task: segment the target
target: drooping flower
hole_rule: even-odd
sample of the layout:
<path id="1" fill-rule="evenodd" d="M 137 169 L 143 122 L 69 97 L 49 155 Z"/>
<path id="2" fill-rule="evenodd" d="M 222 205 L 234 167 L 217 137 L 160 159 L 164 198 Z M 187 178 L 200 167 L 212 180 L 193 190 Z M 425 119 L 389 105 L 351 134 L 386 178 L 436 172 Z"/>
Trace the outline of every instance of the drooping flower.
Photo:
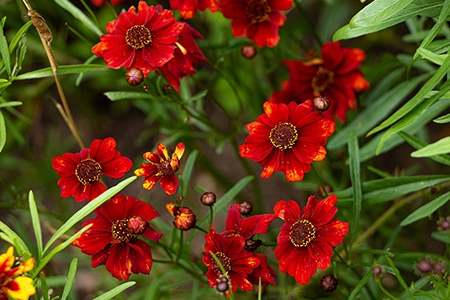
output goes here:
<path id="1" fill-rule="evenodd" d="M 184 231 L 186 231 L 194 228 L 196 224 L 196 216 L 193 212 L 189 207 L 180 207 L 176 205 L 172 202 L 168 202 L 170 203 L 166 204 L 166 208 L 171 215 L 175 218 L 173 222 L 173 225 L 178 229 Z"/>
<path id="2" fill-rule="evenodd" d="M 180 167 L 179 161 L 183 155 L 186 146 L 182 143 L 179 143 L 176 147 L 175 151 L 172 155 L 172 157 L 169 156 L 166 146 L 163 144 L 159 144 L 156 152 L 145 152 L 143 156 L 150 164 L 142 164 L 141 167 L 134 172 L 136 176 L 144 176 L 143 189 L 151 190 L 160 180 L 160 185 L 164 190 L 166 194 L 171 195 L 175 193 L 179 184 L 179 180 L 174 174 Z"/>
<path id="3" fill-rule="evenodd" d="M 346 122 L 346 114 L 348 109 L 356 109 L 355 94 L 369 88 L 370 84 L 365 80 L 363 74 L 360 70 L 361 63 L 365 58 L 365 54 L 363 50 L 355 48 L 342 48 L 339 42 L 331 42 L 322 45 L 322 58 L 316 58 L 305 61 L 283 61 L 289 70 L 290 75 L 290 79 L 282 84 L 282 90 L 274 92 L 269 101 L 277 103 L 288 103 L 292 101 L 299 103 L 321 96 L 327 97 L 330 101 L 330 108 L 323 114 L 328 118 L 333 119 L 333 115 L 339 118 L 342 122 Z"/>
<path id="4" fill-rule="evenodd" d="M 107 0 L 91 0 L 94 5 L 97 6 L 101 6 L 105 4 L 106 2 L 110 2 L 113 6 L 125 1 L 126 0 L 109 0 L 111 1 Z"/>
<path id="5" fill-rule="evenodd" d="M 34 258 L 30 258 L 24 262 L 17 263 L 13 254 L 14 250 L 12 246 L 8 248 L 7 252 L 0 255 L 0 300 L 14 299 L 23 300 L 29 299 L 29 297 L 35 294 L 35 288 L 33 285 L 33 279 L 23 274 L 34 268 Z"/>
<path id="6" fill-rule="evenodd" d="M 251 216 L 243 219 L 240 212 L 241 208 L 241 205 L 237 203 L 229 208 L 226 220 L 226 230 L 221 235 L 227 236 L 232 235 L 239 235 L 243 237 L 245 241 L 244 249 L 247 251 L 252 253 L 261 262 L 248 276 L 248 280 L 253 284 L 258 285 L 260 277 L 263 285 L 272 284 L 276 285 L 274 278 L 276 275 L 275 271 L 270 267 L 264 254 L 256 253 L 255 252 L 261 244 L 260 240 L 253 241 L 254 234 L 266 234 L 270 224 L 277 216 L 274 214 L 262 214 Z"/>
<path id="7" fill-rule="evenodd" d="M 137 14 L 134 6 L 130 7 L 128 11 L 120 13 L 117 19 L 108 23 L 106 27 L 107 34 L 100 36 L 100 42 L 92 48 L 92 52 L 96 55 L 103 58 L 109 68 L 118 69 L 122 67 L 140 69 L 146 78 L 150 71 L 162 66 L 174 57 L 175 44 L 178 40 L 178 36 L 184 27 L 184 23 L 177 22 L 172 16 L 173 12 L 168 10 L 164 10 L 160 5 L 154 6 L 150 6 L 144 1 L 139 1 Z"/>
<path id="8" fill-rule="evenodd" d="M 287 17 L 279 11 L 289 10 L 292 5 L 292 0 L 220 0 L 219 5 L 220 9 L 226 18 L 232 19 L 232 34 L 236 37 L 241 37 L 246 36 L 254 42 L 258 46 L 262 48 L 266 45 L 269 47 L 273 47 L 277 45 L 280 38 L 278 34 L 278 30 L 284 23 Z"/>
<path id="9" fill-rule="evenodd" d="M 298 204 L 292 200 L 288 202 L 283 200 L 276 203 L 274 207 L 274 213 L 286 223 L 282 225 L 277 238 L 277 245 L 274 251 L 276 259 L 279 260 L 279 270 L 284 273 L 294 276 L 296 281 L 300 284 L 304 285 L 308 283 L 313 275 L 316 273 L 317 267 L 324 270 L 328 267 L 333 253 L 332 248 L 337 246 L 342 243 L 345 236 L 348 232 L 348 223 L 337 220 L 334 217 L 338 209 L 334 206 L 338 199 L 335 195 L 332 195 L 320 201 L 316 200 L 314 196 L 310 196 L 306 206 L 301 210 Z"/>
<path id="10" fill-rule="evenodd" d="M 187 19 L 193 18 L 194 14 L 198 11 L 205 11 L 208 7 L 212 13 L 216 12 L 218 5 L 216 0 L 170 0 L 170 5 L 173 10 L 179 10 L 181 14 L 182 18 Z"/>
<path id="11" fill-rule="evenodd" d="M 159 68 L 171 86 L 179 93 L 180 79 L 188 75 L 194 75 L 196 72 L 193 66 L 198 64 L 202 61 L 207 61 L 200 49 L 198 47 L 194 39 L 198 38 L 202 39 L 203 37 L 200 33 L 187 24 L 186 23 L 180 34 L 180 38 L 177 43 L 177 47 L 174 53 L 174 57 L 163 66 Z"/>
<path id="12" fill-rule="evenodd" d="M 283 103 L 279 104 L 268 102 L 264 103 L 264 114 L 260 115 L 255 121 L 247 125 L 249 135 L 246 139 L 244 144 L 240 146 L 240 155 L 244 158 L 248 158 L 259 163 L 264 169 L 260 176 L 263 178 L 269 178 L 275 171 L 284 172 L 288 181 L 298 181 L 303 179 L 305 173 L 310 170 L 312 161 L 322 161 L 326 155 L 326 150 L 324 146 L 328 137 L 335 131 L 335 124 L 332 120 L 326 119 L 314 109 L 310 100 L 300 104 L 292 102 L 287 105 Z"/>
<path id="13" fill-rule="evenodd" d="M 235 292 L 238 286 L 243 291 L 248 291 L 252 289 L 252 284 L 247 278 L 248 276 L 260 263 L 259 259 L 255 257 L 252 253 L 244 250 L 245 241 L 243 237 L 239 235 L 232 235 L 226 236 L 218 234 L 212 227 L 210 232 L 205 235 L 206 242 L 204 246 L 205 252 L 202 252 L 202 261 L 208 268 L 206 275 L 211 288 L 216 286 L 219 278 L 221 275 L 225 275 L 230 279 L 232 286 L 232 291 Z M 219 266 L 216 262 L 211 254 L 211 252 L 217 257 L 224 269 L 226 274 L 223 274 Z"/>
<path id="14" fill-rule="evenodd" d="M 97 139 L 91 143 L 90 148 L 86 148 L 77 153 L 66 153 L 61 156 L 58 156 L 52 159 L 52 166 L 61 177 L 58 181 L 61 191 L 61 198 L 73 196 L 77 202 L 94 199 L 107 189 L 99 180 L 103 175 L 112 178 L 120 178 L 131 169 L 132 163 L 129 158 L 122 156 L 120 152 L 116 150 L 116 142 L 114 138 L 107 138 L 103 140 Z"/>
<path id="15" fill-rule="evenodd" d="M 91 224 L 93 225 L 71 244 L 75 246 L 79 247 L 83 253 L 92 256 L 92 267 L 97 267 L 101 265 L 105 265 L 107 270 L 116 278 L 120 280 L 125 279 L 127 281 L 131 273 L 136 273 L 149 274 L 152 266 L 152 258 L 150 246 L 144 241 L 137 237 L 141 236 L 157 243 L 162 235 L 154 230 L 149 224 L 149 222 L 159 216 L 159 213 L 150 205 L 131 196 L 127 196 L 119 194 L 111 199 L 99 208 L 95 210 L 96 217 L 86 221 L 82 224 L 82 228 Z"/>

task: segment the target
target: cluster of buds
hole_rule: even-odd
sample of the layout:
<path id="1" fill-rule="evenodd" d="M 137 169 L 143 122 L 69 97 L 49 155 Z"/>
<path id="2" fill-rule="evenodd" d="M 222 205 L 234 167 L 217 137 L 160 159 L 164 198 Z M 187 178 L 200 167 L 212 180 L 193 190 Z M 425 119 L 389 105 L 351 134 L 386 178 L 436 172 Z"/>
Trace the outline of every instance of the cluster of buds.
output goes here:
<path id="1" fill-rule="evenodd" d="M 168 202 L 170 203 L 166 204 L 166 208 L 169 212 L 175 219 L 174 219 L 173 223 L 176 228 L 180 230 L 185 231 L 189 230 L 195 227 L 196 223 L 196 217 L 195 215 L 190 208 L 186 207 L 180 207 L 176 206 L 173 202 Z"/>
<path id="2" fill-rule="evenodd" d="M 441 261 L 435 261 L 430 258 L 426 257 L 426 258 L 419 259 L 416 265 L 415 266 L 416 270 L 416 274 L 421 275 L 428 275 L 432 273 L 438 276 L 441 276 L 444 272 L 446 270 L 446 266 L 445 262 Z"/>

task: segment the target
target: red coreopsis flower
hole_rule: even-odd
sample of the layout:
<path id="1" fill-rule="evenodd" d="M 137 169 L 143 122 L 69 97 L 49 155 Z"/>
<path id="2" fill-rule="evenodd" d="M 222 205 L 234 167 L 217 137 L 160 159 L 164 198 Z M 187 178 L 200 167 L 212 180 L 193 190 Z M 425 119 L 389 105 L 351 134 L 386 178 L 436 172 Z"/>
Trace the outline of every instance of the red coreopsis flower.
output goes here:
<path id="1" fill-rule="evenodd" d="M 180 79 L 188 75 L 194 75 L 196 72 L 193 66 L 198 64 L 202 61 L 207 61 L 203 54 L 195 42 L 194 38 L 204 38 L 201 34 L 187 24 L 186 23 L 180 34 L 180 38 L 174 53 L 174 58 L 170 60 L 163 66 L 158 69 L 164 74 L 164 75 L 171 86 L 179 93 Z"/>
<path id="2" fill-rule="evenodd" d="M 305 173 L 310 170 L 312 161 L 322 161 L 326 155 L 326 150 L 324 146 L 328 137 L 335 131 L 335 124 L 332 120 L 326 119 L 314 109 L 312 102 L 309 100 L 300 104 L 292 102 L 287 105 L 282 103 L 278 104 L 269 102 L 264 103 L 264 114 L 260 115 L 255 121 L 247 125 L 249 135 L 246 139 L 244 144 L 240 146 L 240 155 L 244 158 L 248 158 L 259 163 L 264 169 L 260 176 L 263 178 L 269 178 L 275 171 L 284 172 L 288 181 L 298 181 L 303 179 Z"/>
<path id="3" fill-rule="evenodd" d="M 34 258 L 30 258 L 24 262 L 20 261 L 16 261 L 14 254 L 13 256 L 14 248 L 12 246 L 8 248 L 7 252 L 0 255 L 0 300 L 17 299 L 29 299 L 29 297 L 35 294 L 35 288 L 33 285 L 33 279 L 23 274 L 34 268 Z"/>
<path id="4" fill-rule="evenodd" d="M 95 210 L 96 217 L 86 221 L 81 226 L 93 225 L 87 230 L 77 239 L 72 244 L 80 248 L 83 253 L 92 256 L 92 267 L 97 267 L 101 265 L 105 265 L 107 270 L 116 278 L 120 280 L 125 279 L 127 281 L 131 273 L 138 273 L 149 274 L 152 266 L 152 258 L 150 246 L 137 236 L 141 236 L 157 243 L 162 235 L 153 229 L 148 222 L 159 216 L 159 213 L 150 205 L 131 196 L 127 196 L 118 194 L 99 208 Z"/>
<path id="5" fill-rule="evenodd" d="M 248 291 L 252 289 L 252 284 L 247 278 L 248 276 L 260 263 L 259 259 L 254 256 L 252 252 L 248 252 L 244 249 L 245 243 L 245 239 L 239 235 L 230 235 L 226 236 L 218 234 L 212 227 L 209 233 L 205 235 L 206 242 L 204 246 L 205 252 L 201 253 L 203 254 L 202 261 L 208 268 L 206 275 L 209 281 L 210 287 L 216 287 L 220 275 L 226 275 L 230 279 L 232 286 L 232 291 L 235 292 L 238 286 L 243 291 Z M 211 255 L 211 251 L 216 256 L 225 270 L 226 274 L 223 274 L 219 266 Z"/>
<path id="6" fill-rule="evenodd" d="M 171 195 L 175 193 L 179 184 L 179 180 L 174 174 L 180 167 L 179 161 L 183 155 L 186 146 L 182 143 L 179 143 L 176 147 L 175 151 L 172 155 L 172 157 L 169 156 L 166 146 L 163 144 L 158 144 L 156 152 L 147 152 L 142 156 L 151 164 L 142 164 L 141 167 L 134 172 L 136 176 L 144 176 L 143 189 L 151 190 L 160 180 L 160 185 L 164 190 L 166 194 Z"/>
<path id="7" fill-rule="evenodd" d="M 324 96 L 330 99 L 331 107 L 323 114 L 328 118 L 333 119 L 333 115 L 339 118 L 342 122 L 346 122 L 346 114 L 348 109 L 356 109 L 355 94 L 369 88 L 370 84 L 364 78 L 363 74 L 360 70 L 361 63 L 365 58 L 365 54 L 363 50 L 354 48 L 342 48 L 339 42 L 331 42 L 322 45 L 322 58 L 316 58 L 305 61 L 284 61 L 285 65 L 289 68 L 290 77 L 289 81 L 283 83 L 282 90 L 275 92 L 268 101 L 278 103 L 288 103 L 292 101 L 299 103 L 313 99 L 319 96 Z"/>
<path id="8" fill-rule="evenodd" d="M 292 5 L 292 0 L 219 0 L 219 6 L 225 18 L 232 19 L 232 34 L 236 37 L 241 37 L 246 35 L 249 39 L 253 40 L 256 45 L 262 48 L 266 45 L 269 47 L 273 47 L 277 45 L 280 38 L 278 34 L 279 29 L 284 23 L 287 17 L 280 12 L 290 9 Z"/>
<path id="9" fill-rule="evenodd" d="M 218 6 L 216 0 L 170 0 L 170 5 L 172 9 L 180 11 L 182 18 L 189 19 L 193 17 L 197 10 L 204 11 L 208 8 L 210 9 L 212 13 L 216 12 Z"/>
<path id="10" fill-rule="evenodd" d="M 276 285 L 274 278 L 276 275 L 275 271 L 269 266 L 265 255 L 253 252 L 261 245 L 261 241 L 259 240 L 254 241 L 252 238 L 257 234 L 266 234 L 270 224 L 277 216 L 274 214 L 261 214 L 243 218 L 240 213 L 240 204 L 237 203 L 229 208 L 226 220 L 226 230 L 221 235 L 227 236 L 232 235 L 239 235 L 243 237 L 246 243 L 244 247 L 245 250 L 252 253 L 255 257 L 259 259 L 260 263 L 248 276 L 248 280 L 253 284 L 258 285 L 260 277 L 263 285 L 272 284 Z"/>
<path id="11" fill-rule="evenodd" d="M 86 148 L 77 153 L 66 153 L 61 156 L 58 156 L 52 159 L 52 166 L 61 177 L 58 181 L 61 191 L 60 197 L 64 198 L 73 196 L 77 202 L 94 199 L 106 190 L 106 187 L 99 181 L 102 175 L 113 178 L 120 178 L 131 169 L 132 163 L 129 158 L 122 156 L 120 152 L 116 150 L 116 142 L 114 138 L 107 138 L 103 140 L 97 139 L 91 143 L 90 148 Z"/>
<path id="12" fill-rule="evenodd" d="M 130 7 L 128 11 L 120 13 L 117 19 L 108 23 L 106 27 L 107 34 L 100 36 L 100 42 L 92 48 L 92 52 L 99 57 L 103 57 L 109 68 L 118 69 L 122 67 L 140 69 L 146 78 L 150 71 L 162 66 L 174 57 L 175 44 L 178 40 L 178 36 L 184 27 L 184 23 L 177 22 L 172 16 L 173 12 L 168 10 L 163 10 L 160 5 L 154 6 L 150 6 L 144 1 L 139 1 L 137 14 L 134 6 Z"/>
<path id="13" fill-rule="evenodd" d="M 294 201 L 280 201 L 275 204 L 274 209 L 275 214 L 280 218 L 285 221 L 281 228 L 277 238 L 277 245 L 274 251 L 276 259 L 279 260 L 279 270 L 284 273 L 294 276 L 296 281 L 300 284 L 304 285 L 308 283 L 313 275 L 316 273 L 317 267 L 324 271 L 329 266 L 332 254 L 332 247 L 335 247 L 342 243 L 345 236 L 348 232 L 348 223 L 337 220 L 334 217 L 338 209 L 334 206 L 338 199 L 335 195 L 332 195 L 320 201 L 313 196 L 310 196 L 306 206 L 301 210 L 298 204 Z"/>
<path id="14" fill-rule="evenodd" d="M 101 6 L 105 4 L 107 2 L 109 2 L 109 0 L 91 0 L 94 5 L 97 6 Z M 126 0 L 111 0 L 110 2 L 113 6 L 125 1 Z"/>

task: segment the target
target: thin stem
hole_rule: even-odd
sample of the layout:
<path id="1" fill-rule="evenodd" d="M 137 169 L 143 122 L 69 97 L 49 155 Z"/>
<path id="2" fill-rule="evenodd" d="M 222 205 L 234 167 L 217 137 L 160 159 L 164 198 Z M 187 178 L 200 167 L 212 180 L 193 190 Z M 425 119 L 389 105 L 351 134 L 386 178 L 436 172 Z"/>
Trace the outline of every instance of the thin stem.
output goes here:
<path id="1" fill-rule="evenodd" d="M 314 164 L 311 164 L 312 166 L 313 171 L 316 176 L 323 191 L 323 195 L 324 193 L 325 197 L 328 197 L 329 196 L 327 192 L 324 184 Z"/>
<path id="2" fill-rule="evenodd" d="M 377 279 L 376 281 L 381 291 L 390 299 L 394 300 L 398 300 L 398 298 L 397 298 L 388 292 L 381 283 L 380 279 Z"/>
<path id="3" fill-rule="evenodd" d="M 209 232 L 204 229 L 198 226 L 195 226 L 195 228 L 207 234 Z"/>
<path id="4" fill-rule="evenodd" d="M 177 255 L 176 260 L 177 264 L 179 260 L 182 252 L 183 245 L 183 241 L 184 231 L 180 230 L 180 238 L 179 249 Z"/>
<path id="5" fill-rule="evenodd" d="M 210 212 L 210 220 L 209 224 L 211 228 L 213 221 L 213 206 L 211 206 L 213 205 L 209 206 Z"/>
<path id="6" fill-rule="evenodd" d="M 322 46 L 323 43 L 308 13 L 302 6 L 300 2 L 300 0 L 295 0 L 296 6 L 302 15 L 308 23 L 311 31 L 319 46 Z"/>

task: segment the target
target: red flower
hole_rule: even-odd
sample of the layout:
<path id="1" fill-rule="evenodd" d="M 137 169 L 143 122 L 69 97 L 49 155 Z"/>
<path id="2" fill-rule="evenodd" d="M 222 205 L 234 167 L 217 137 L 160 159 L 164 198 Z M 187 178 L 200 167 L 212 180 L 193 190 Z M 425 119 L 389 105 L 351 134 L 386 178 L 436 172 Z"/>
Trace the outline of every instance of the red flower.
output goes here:
<path id="1" fill-rule="evenodd" d="M 114 178 L 119 178 L 131 169 L 132 163 L 129 158 L 121 156 L 120 152 L 116 150 L 116 142 L 114 138 L 107 138 L 103 140 L 97 139 L 91 143 L 90 148 L 86 148 L 77 153 L 66 153 L 61 156 L 58 156 L 52 159 L 52 166 L 61 177 L 58 181 L 61 191 L 61 198 L 73 196 L 77 202 L 94 199 L 106 190 L 106 187 L 99 181 L 102 175 Z"/>
<path id="2" fill-rule="evenodd" d="M 292 101 L 289 105 L 283 104 L 277 104 L 268 102 L 264 103 L 264 114 L 260 115 L 255 121 L 247 125 L 249 134 L 244 144 L 240 146 L 240 155 L 245 158 L 249 158 L 264 167 L 261 178 L 269 178 L 275 171 L 284 172 L 288 181 L 298 181 L 303 179 L 305 173 L 310 170 L 312 161 L 322 161 L 326 155 L 326 150 L 324 146 L 328 137 L 334 132 L 335 124 L 332 120 L 325 119 L 322 115 L 315 110 L 310 100 L 298 105 Z"/>
<path id="3" fill-rule="evenodd" d="M 277 275 L 275 272 L 268 264 L 267 259 L 264 254 L 259 254 L 254 252 L 261 244 L 260 240 L 255 241 L 252 239 L 255 234 L 266 234 L 270 224 L 277 216 L 274 214 L 264 214 L 256 215 L 246 218 L 242 218 L 240 211 L 240 204 L 237 203 L 229 208 L 226 220 L 226 231 L 221 234 L 225 236 L 234 235 L 239 235 L 243 237 L 246 243 L 244 247 L 245 250 L 252 253 L 261 262 L 248 276 L 248 280 L 253 284 L 258 285 L 260 277 L 263 285 L 272 284 L 276 285 L 273 277 Z"/>
<path id="4" fill-rule="evenodd" d="M 332 248 L 337 246 L 342 243 L 345 236 L 348 232 L 348 223 L 337 220 L 334 217 L 338 209 L 334 206 L 337 201 L 336 195 L 332 195 L 320 201 L 316 200 L 314 196 L 310 196 L 304 209 L 301 211 L 299 205 L 294 201 L 280 201 L 275 204 L 274 209 L 275 214 L 286 222 L 281 228 L 277 240 L 278 244 L 274 251 L 276 259 L 279 260 L 279 270 L 284 273 L 294 276 L 297 282 L 303 285 L 307 284 L 316 272 L 317 267 L 324 270 L 328 267 L 333 253 Z"/>
<path id="5" fill-rule="evenodd" d="M 193 17 L 197 10 L 204 11 L 209 7 L 213 14 L 217 9 L 217 0 L 170 0 L 170 5 L 173 10 L 179 10 L 183 19 L 189 19 Z"/>
<path id="6" fill-rule="evenodd" d="M 164 190 L 166 194 L 171 195 L 176 192 L 179 182 L 178 178 L 174 174 L 179 168 L 179 161 L 184 153 L 185 147 L 184 143 L 179 143 L 176 147 L 176 149 L 171 158 L 169 157 L 167 149 L 165 145 L 159 144 L 156 152 L 147 152 L 142 156 L 151 164 L 142 164 L 141 167 L 134 172 L 136 176 L 144 176 L 143 189 L 151 190 L 160 180 L 160 185 Z"/>
<path id="7" fill-rule="evenodd" d="M 118 194 L 95 211 L 96 218 L 85 221 L 81 226 L 93 225 L 71 244 L 80 248 L 82 252 L 92 256 L 92 267 L 96 267 L 102 265 L 106 265 L 106 269 L 116 278 L 120 280 L 125 279 L 127 281 L 131 273 L 138 273 L 149 274 L 152 266 L 152 257 L 149 245 L 137 237 L 140 235 L 157 243 L 162 235 L 155 230 L 147 223 L 160 215 L 151 205 L 130 196 Z"/>
<path id="8" fill-rule="evenodd" d="M 94 5 L 97 6 L 101 6 L 107 2 L 109 1 L 107 0 L 91 0 Z M 113 6 L 125 1 L 126 0 L 111 0 L 110 2 Z"/>
<path id="9" fill-rule="evenodd" d="M 330 99 L 331 103 L 330 108 L 323 114 L 328 118 L 332 119 L 334 115 L 339 118 L 342 122 L 346 122 L 346 114 L 348 109 L 356 109 L 355 93 L 367 89 L 370 85 L 364 78 L 362 73 L 359 69 L 361 63 L 365 58 L 365 54 L 361 49 L 342 48 L 339 42 L 331 42 L 323 45 L 322 50 L 322 59 L 317 58 L 307 61 L 285 61 L 290 73 L 290 81 L 283 83 L 282 91 L 276 91 L 269 100 L 270 102 L 281 103 L 288 103 L 292 101 L 299 103 L 303 102 L 309 99 L 311 100 L 319 96 L 324 96 Z"/>
<path id="10" fill-rule="evenodd" d="M 280 13 L 280 10 L 284 11 L 290 9 L 292 5 L 292 0 L 220 0 L 219 4 L 221 11 L 226 18 L 232 19 L 232 34 L 236 37 L 241 37 L 245 35 L 261 48 L 265 46 L 272 47 L 277 45 L 280 38 L 278 34 L 278 30 L 285 23 L 286 16 Z"/>
<path id="11" fill-rule="evenodd" d="M 194 66 L 200 63 L 200 61 L 207 61 L 203 54 L 195 42 L 194 38 L 204 38 L 201 34 L 187 24 L 186 23 L 180 34 L 181 38 L 179 39 L 177 47 L 174 53 L 174 58 L 169 61 L 163 66 L 159 68 L 166 78 L 171 86 L 179 93 L 180 79 L 188 75 L 192 75 L 196 73 Z"/>
<path id="12" fill-rule="evenodd" d="M 209 268 L 206 274 L 211 288 L 217 285 L 217 280 L 220 275 L 227 275 L 231 281 L 232 287 L 232 291 L 235 292 L 238 286 L 243 291 L 248 291 L 252 289 L 252 285 L 246 277 L 261 263 L 252 253 L 244 250 L 245 241 L 243 237 L 239 235 L 232 235 L 226 236 L 217 234 L 213 227 L 205 237 L 206 241 L 204 246 L 205 252 L 201 253 L 203 254 L 202 261 Z M 223 274 L 219 266 L 210 253 L 211 252 L 218 258 L 227 273 Z"/>
<path id="13" fill-rule="evenodd" d="M 100 42 L 92 48 L 92 52 L 99 57 L 103 57 L 109 68 L 119 69 L 120 67 L 140 69 L 146 78 L 150 71 L 162 66 L 167 62 L 174 57 L 175 42 L 178 40 L 178 36 L 183 28 L 184 23 L 177 22 L 175 18 L 172 18 L 172 11 L 162 9 L 161 5 L 153 6 L 148 6 L 145 1 L 139 1 L 137 14 L 134 6 L 130 7 L 128 11 L 120 13 L 117 19 L 110 22 L 106 25 L 107 34 L 100 36 Z"/>

